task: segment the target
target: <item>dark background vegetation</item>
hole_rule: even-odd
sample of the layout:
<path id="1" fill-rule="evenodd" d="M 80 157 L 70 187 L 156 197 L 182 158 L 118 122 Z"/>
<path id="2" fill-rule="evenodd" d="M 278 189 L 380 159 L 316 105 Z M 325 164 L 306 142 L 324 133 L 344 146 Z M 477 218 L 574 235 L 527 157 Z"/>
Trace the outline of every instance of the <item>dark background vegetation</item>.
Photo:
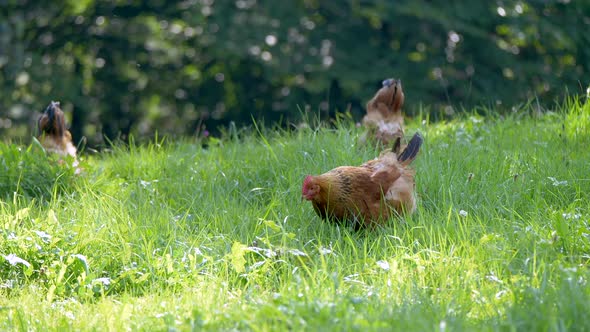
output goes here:
<path id="1" fill-rule="evenodd" d="M 406 112 L 413 113 L 422 105 L 435 116 L 460 111 L 464 108 L 480 105 L 496 107 L 500 112 L 533 100 L 546 109 L 566 94 L 581 94 L 589 83 L 590 53 L 590 0 L 522 1 L 333 0 L 252 0 L 116 1 L 71 0 L 67 1 L 0 0 L 0 135 L 5 139 L 27 139 L 32 135 L 36 118 L 50 100 L 60 100 L 66 112 L 75 141 L 86 135 L 91 145 L 104 144 L 104 138 L 151 137 L 156 130 L 161 134 L 178 136 L 203 134 L 205 126 L 210 132 L 233 121 L 239 126 L 251 124 L 253 118 L 285 125 L 295 123 L 307 111 L 326 119 L 339 111 L 349 111 L 359 120 L 365 104 L 386 77 L 401 77 L 406 93 Z"/>

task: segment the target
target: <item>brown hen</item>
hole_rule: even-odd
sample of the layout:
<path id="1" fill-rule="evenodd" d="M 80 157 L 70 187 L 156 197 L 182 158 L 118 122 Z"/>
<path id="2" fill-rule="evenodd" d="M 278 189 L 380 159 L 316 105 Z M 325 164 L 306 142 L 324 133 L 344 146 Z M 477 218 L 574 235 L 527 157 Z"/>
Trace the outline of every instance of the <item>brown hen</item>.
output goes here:
<path id="1" fill-rule="evenodd" d="M 382 81 L 382 87 L 367 104 L 367 113 L 363 118 L 362 122 L 367 130 L 363 139 L 365 141 L 375 139 L 385 145 L 389 145 L 397 139 L 403 137 L 403 130 L 404 120 L 401 111 L 405 97 L 402 88 L 401 80 L 392 78 Z"/>
<path id="2" fill-rule="evenodd" d="M 44 111 L 38 121 L 39 137 L 39 141 L 46 151 L 58 154 L 62 156 L 68 156 L 76 157 L 76 148 L 72 143 L 72 137 L 70 132 L 66 128 L 64 114 L 60 107 L 60 103 L 52 101 Z"/>
<path id="3" fill-rule="evenodd" d="M 360 166 L 342 166 L 317 176 L 308 175 L 304 180 L 302 190 L 302 197 L 311 202 L 316 213 L 323 219 L 354 226 L 356 229 L 366 226 L 372 226 L 385 222 L 393 214 L 401 216 L 413 213 L 416 208 L 414 171 L 408 167 L 416 157 L 424 139 L 417 132 L 400 154 L 400 137 L 396 139 L 392 150 L 384 153 L 378 158 L 367 162 Z"/>

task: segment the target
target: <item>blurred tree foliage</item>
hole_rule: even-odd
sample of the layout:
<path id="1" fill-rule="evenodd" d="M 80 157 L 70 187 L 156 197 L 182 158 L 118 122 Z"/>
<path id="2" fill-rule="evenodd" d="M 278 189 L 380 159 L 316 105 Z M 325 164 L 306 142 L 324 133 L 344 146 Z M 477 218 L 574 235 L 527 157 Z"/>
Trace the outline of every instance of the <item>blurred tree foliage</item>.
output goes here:
<path id="1" fill-rule="evenodd" d="M 313 112 L 326 118 L 338 111 L 349 110 L 359 118 L 366 102 L 387 76 L 402 78 L 407 97 L 406 110 L 412 112 L 419 104 L 430 105 L 434 113 L 478 105 L 510 106 L 535 98 L 546 105 L 566 92 L 577 93 L 586 89 L 590 64 L 590 1 L 572 0 L 485 1 L 371 0 L 290 0 L 188 0 L 173 2 L 158 0 L 131 1 L 113 0 L 58 0 L 54 1 L 0 0 L 0 133 L 5 137 L 28 137 L 40 111 L 52 100 L 60 100 L 69 118 L 75 141 L 86 135 L 94 145 L 102 142 L 103 137 L 151 136 L 155 130 L 165 134 L 191 135 L 235 121 L 239 125 L 251 123 L 252 118 L 285 124 L 297 121 L 303 112 Z"/>

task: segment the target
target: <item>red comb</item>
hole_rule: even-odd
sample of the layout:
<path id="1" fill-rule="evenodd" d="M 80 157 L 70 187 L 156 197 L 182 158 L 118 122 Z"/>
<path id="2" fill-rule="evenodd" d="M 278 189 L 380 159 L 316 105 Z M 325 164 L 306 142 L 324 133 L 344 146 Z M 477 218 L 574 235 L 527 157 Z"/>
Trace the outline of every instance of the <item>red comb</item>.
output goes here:
<path id="1" fill-rule="evenodd" d="M 304 180 L 302 188 L 302 194 L 306 194 L 305 193 L 306 188 L 310 185 L 312 181 L 312 177 L 311 175 L 307 175 Z"/>

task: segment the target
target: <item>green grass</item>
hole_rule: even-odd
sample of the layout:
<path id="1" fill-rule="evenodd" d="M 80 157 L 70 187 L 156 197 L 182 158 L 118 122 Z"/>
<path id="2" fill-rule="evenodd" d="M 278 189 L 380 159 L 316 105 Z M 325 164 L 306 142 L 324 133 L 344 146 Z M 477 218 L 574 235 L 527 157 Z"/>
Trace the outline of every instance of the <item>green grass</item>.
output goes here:
<path id="1" fill-rule="evenodd" d="M 393 220 L 381 229 L 357 232 L 322 222 L 300 195 L 303 175 L 320 173 L 343 164 L 358 164 L 377 155 L 379 148 L 356 144 L 361 130 L 344 117 L 333 128 L 323 127 L 293 131 L 253 130 L 212 141 L 207 149 L 191 141 L 171 142 L 159 139 L 146 146 L 117 147 L 111 152 L 82 158 L 83 175 L 77 177 L 72 169 L 44 156 L 35 144 L 25 148 L 0 143 L 0 330 L 176 330 L 399 330 L 403 331 L 510 330 L 590 330 L 590 313 L 590 228 L 590 103 L 583 104 L 575 100 L 542 115 L 532 115 L 525 109 L 504 117 L 468 115 L 452 121 L 433 123 L 421 118 L 409 121 L 407 135 L 419 130 L 425 138 L 424 147 L 414 165 L 417 171 L 418 212 L 403 222 Z"/>

